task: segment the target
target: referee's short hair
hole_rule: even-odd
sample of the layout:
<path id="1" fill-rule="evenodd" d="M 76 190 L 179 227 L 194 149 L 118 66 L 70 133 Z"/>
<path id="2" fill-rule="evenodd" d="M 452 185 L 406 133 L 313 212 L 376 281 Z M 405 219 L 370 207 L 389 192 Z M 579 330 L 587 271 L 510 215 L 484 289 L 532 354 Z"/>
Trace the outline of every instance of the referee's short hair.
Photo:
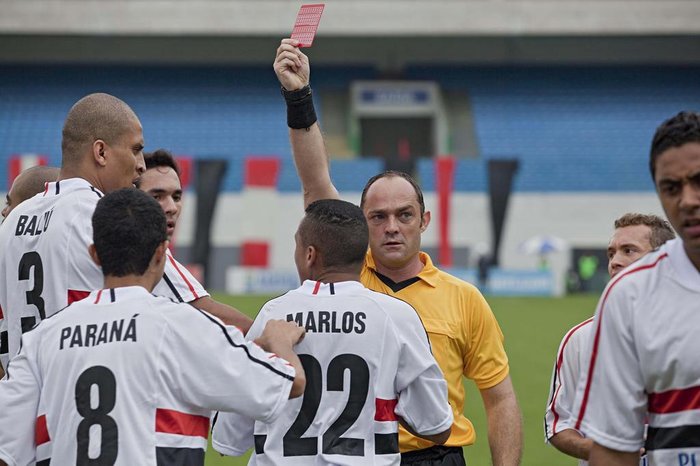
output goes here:
<path id="1" fill-rule="evenodd" d="M 146 271 L 157 247 L 167 239 L 165 214 L 159 204 L 148 194 L 133 188 L 125 188 L 107 194 L 98 202 L 92 218 L 94 244 L 104 275 L 119 277 L 130 275 L 143 275 Z"/>
<path id="2" fill-rule="evenodd" d="M 306 214 L 300 223 L 298 231 L 301 242 L 305 246 L 314 246 L 321 255 L 324 268 L 335 267 L 361 267 L 368 248 L 369 234 L 366 220 L 361 209 L 356 205 L 346 201 L 335 199 L 322 199 L 311 203 L 306 209 Z"/>

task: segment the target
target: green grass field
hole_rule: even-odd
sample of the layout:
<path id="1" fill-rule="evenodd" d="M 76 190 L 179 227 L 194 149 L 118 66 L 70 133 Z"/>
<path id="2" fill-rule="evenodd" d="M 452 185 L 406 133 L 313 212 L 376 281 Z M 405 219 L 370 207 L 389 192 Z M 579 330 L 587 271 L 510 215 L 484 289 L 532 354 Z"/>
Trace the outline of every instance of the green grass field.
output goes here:
<path id="1" fill-rule="evenodd" d="M 561 454 L 552 447 L 544 444 L 543 418 L 553 362 L 558 345 L 564 333 L 575 324 L 592 315 L 597 301 L 597 296 L 575 296 L 563 298 L 488 298 L 506 337 L 506 347 L 510 360 L 511 374 L 523 415 L 525 446 L 522 466 L 575 466 L 577 461 Z M 477 434 L 477 443 L 465 449 L 468 466 L 490 466 L 490 459 L 483 408 L 478 391 L 472 382 L 466 380 L 467 394 L 466 413 L 476 426 Z M 219 295 L 215 297 L 253 316 L 268 297 Z M 239 465 L 247 464 L 247 458 L 224 458 L 210 449 L 206 462 L 206 466 Z"/>

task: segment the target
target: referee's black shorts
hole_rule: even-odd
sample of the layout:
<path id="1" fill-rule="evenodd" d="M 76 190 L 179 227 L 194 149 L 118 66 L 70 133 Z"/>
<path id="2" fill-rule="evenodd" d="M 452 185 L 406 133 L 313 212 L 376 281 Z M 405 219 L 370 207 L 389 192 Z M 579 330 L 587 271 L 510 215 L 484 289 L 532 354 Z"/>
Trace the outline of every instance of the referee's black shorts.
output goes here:
<path id="1" fill-rule="evenodd" d="M 437 445 L 429 448 L 402 453 L 401 458 L 401 466 L 407 466 L 466 466 L 462 447 L 447 447 Z"/>

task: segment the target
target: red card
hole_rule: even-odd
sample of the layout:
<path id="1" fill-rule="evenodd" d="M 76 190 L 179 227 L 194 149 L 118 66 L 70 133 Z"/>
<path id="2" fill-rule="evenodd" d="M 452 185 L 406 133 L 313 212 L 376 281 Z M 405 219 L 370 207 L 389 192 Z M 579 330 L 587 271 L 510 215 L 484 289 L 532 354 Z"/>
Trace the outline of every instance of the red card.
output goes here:
<path id="1" fill-rule="evenodd" d="M 309 47 L 312 45 L 325 4 L 308 4 L 306 5 L 302 5 L 298 13 L 291 37 L 299 42 L 299 47 Z"/>

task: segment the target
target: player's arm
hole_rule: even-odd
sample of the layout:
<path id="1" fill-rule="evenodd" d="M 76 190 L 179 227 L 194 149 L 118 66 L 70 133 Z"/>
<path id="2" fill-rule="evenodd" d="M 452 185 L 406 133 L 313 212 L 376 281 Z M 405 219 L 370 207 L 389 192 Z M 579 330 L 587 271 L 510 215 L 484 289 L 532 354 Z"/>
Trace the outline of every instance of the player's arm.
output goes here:
<path id="1" fill-rule="evenodd" d="M 243 334 L 246 334 L 252 325 L 252 319 L 236 309 L 230 306 L 212 299 L 210 296 L 204 296 L 196 299 L 190 302 L 191 305 L 199 309 L 201 309 L 221 319 L 225 324 L 235 326 L 239 328 Z"/>
<path id="2" fill-rule="evenodd" d="M 580 352 L 586 351 L 585 330 L 590 328 L 591 323 L 589 322 L 575 327 L 564 336 L 558 350 L 552 376 L 551 390 L 545 416 L 545 434 L 549 442 L 561 452 L 579 459 L 588 460 L 593 441 L 585 437 L 578 431 L 572 428 L 575 422 L 572 412 L 575 400 L 577 384 L 580 373 Z"/>
<path id="3" fill-rule="evenodd" d="M 414 436 L 419 437 L 432 442 L 438 445 L 442 445 L 448 440 L 451 433 L 451 425 L 445 430 L 436 434 L 430 435 L 425 434 L 421 434 L 417 432 L 412 428 L 410 424 L 405 421 L 401 416 L 397 416 L 399 422 L 401 426 Z"/>
<path id="4" fill-rule="evenodd" d="M 332 183 L 330 176 L 329 159 L 318 122 L 314 121 L 310 126 L 291 124 L 298 127 L 289 129 L 293 157 L 302 186 L 305 207 L 315 200 L 331 198 L 335 199 L 339 198 L 338 192 Z M 288 124 L 296 120 L 295 115 L 309 113 L 304 111 L 306 99 L 311 99 L 310 95 L 302 91 L 309 83 L 310 69 L 308 57 L 300 51 L 295 40 L 289 39 L 283 39 L 277 51 L 273 67 L 282 87 L 287 91 L 301 91 L 298 93 L 286 94 L 285 98 L 288 109 Z"/>
<path id="5" fill-rule="evenodd" d="M 265 350 L 278 356 L 287 361 L 294 367 L 296 374 L 289 396 L 289 399 L 299 397 L 304 393 L 306 382 L 305 373 L 303 367 L 299 358 L 292 348 L 305 337 L 305 329 L 292 322 L 288 322 L 280 320 L 269 320 L 266 325 L 261 336 L 255 339 L 255 343 Z"/>
<path id="6" fill-rule="evenodd" d="M 580 433 L 574 429 L 568 428 L 557 433 L 549 439 L 550 443 L 561 452 L 578 459 L 589 460 L 590 455 L 593 442 L 591 439 L 586 438 Z"/>
<path id="7" fill-rule="evenodd" d="M 519 466 L 522 453 L 522 419 L 510 377 L 508 375 L 503 381 L 490 388 L 480 390 L 484 405 L 488 424 L 488 436 L 493 466 Z"/>
<path id="8" fill-rule="evenodd" d="M 454 417 L 448 398 L 447 384 L 436 360 L 431 351 L 427 333 L 416 313 L 411 307 L 402 302 L 396 301 L 402 309 L 392 321 L 393 337 L 397 339 L 399 350 L 399 363 L 394 385 L 398 393 L 398 402 L 394 411 L 400 424 L 413 435 L 430 441 L 436 444 L 444 444 L 450 436 Z"/>
<path id="9" fill-rule="evenodd" d="M 183 402 L 211 410 L 235 412 L 262 422 L 271 422 L 281 413 L 290 395 L 302 394 L 305 386 L 305 375 L 298 357 L 290 355 L 291 347 L 303 337 L 304 329 L 293 323 L 279 322 L 260 339 L 264 347 L 251 341 L 246 341 L 241 332 L 232 326 L 225 326 L 220 320 L 206 312 L 190 309 L 186 306 L 173 305 L 162 317 L 168 322 L 169 331 L 165 333 L 165 340 L 161 346 L 162 375 L 164 387 L 178 387 L 178 395 Z M 206 374 L 194 378 L 192 374 Z M 282 353 L 291 360 L 282 359 Z M 269 349 L 280 352 L 274 355 Z"/>
<path id="10" fill-rule="evenodd" d="M 639 452 L 626 452 L 610 449 L 596 443 L 594 443 L 591 452 L 589 462 L 590 466 L 639 466 L 640 457 Z"/>

